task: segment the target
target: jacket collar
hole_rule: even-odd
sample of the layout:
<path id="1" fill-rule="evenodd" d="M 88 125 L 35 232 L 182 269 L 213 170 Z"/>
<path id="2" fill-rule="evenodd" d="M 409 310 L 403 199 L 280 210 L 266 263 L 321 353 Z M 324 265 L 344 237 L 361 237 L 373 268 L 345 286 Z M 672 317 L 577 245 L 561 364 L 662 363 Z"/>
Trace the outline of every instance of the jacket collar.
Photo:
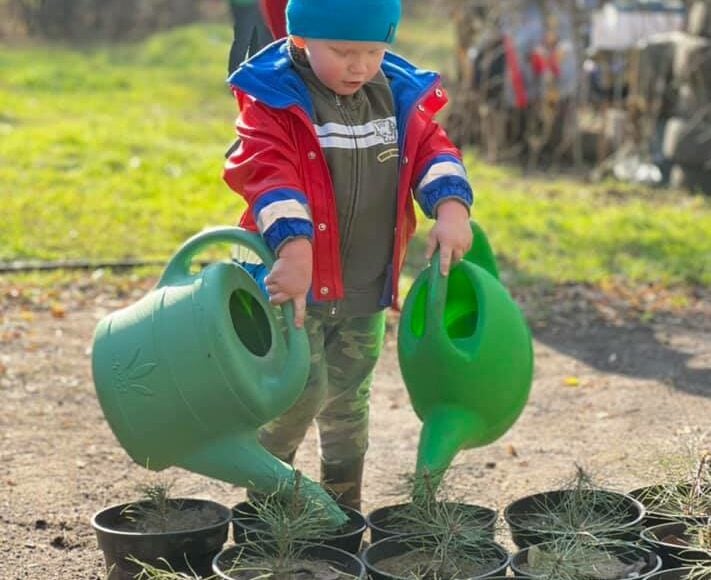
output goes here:
<path id="1" fill-rule="evenodd" d="M 297 72 L 291 60 L 286 39 L 281 39 L 271 44 L 242 64 L 226 81 L 233 87 L 248 94 L 272 108 L 283 109 L 296 105 L 308 113 L 309 117 L 313 118 L 313 108 L 308 97 L 309 92 L 304 82 Z M 398 124 L 402 123 L 412 108 L 439 80 L 439 74 L 416 67 L 403 58 L 391 52 L 386 52 L 382 67 L 385 76 L 390 80 L 398 118 Z"/>

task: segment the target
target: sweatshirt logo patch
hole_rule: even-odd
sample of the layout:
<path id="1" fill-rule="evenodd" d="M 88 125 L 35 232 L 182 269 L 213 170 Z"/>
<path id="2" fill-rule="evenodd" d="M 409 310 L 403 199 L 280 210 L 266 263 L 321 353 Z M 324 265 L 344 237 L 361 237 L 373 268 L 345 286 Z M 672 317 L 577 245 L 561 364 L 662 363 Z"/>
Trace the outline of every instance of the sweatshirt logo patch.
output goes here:
<path id="1" fill-rule="evenodd" d="M 382 139 L 384 144 L 393 144 L 397 142 L 397 132 L 395 120 L 393 117 L 377 120 L 372 123 L 374 127 L 376 135 L 377 135 Z"/>

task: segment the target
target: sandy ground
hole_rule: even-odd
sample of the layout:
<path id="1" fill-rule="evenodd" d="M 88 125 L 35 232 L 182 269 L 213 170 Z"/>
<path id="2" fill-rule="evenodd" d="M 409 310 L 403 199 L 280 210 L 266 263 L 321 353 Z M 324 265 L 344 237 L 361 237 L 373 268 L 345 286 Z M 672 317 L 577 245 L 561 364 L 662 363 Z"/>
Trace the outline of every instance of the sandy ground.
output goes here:
<path id="1" fill-rule="evenodd" d="M 512 499 L 554 487 L 573 474 L 575 463 L 583 465 L 610 488 L 625 490 L 663 478 L 661 461 L 711 425 L 711 301 L 699 295 L 682 309 L 660 306 L 640 318 L 640 301 L 657 299 L 604 294 L 582 287 L 563 287 L 532 297 L 527 294 L 518 297 L 533 325 L 537 368 L 531 398 L 520 420 L 503 438 L 487 447 L 460 453 L 449 481 L 456 497 L 502 510 Z M 99 317 L 139 296 L 144 290 L 88 292 L 76 287 L 50 296 L 6 287 L 0 298 L 0 579 L 102 579 L 103 561 L 89 522 L 92 514 L 105 506 L 137 499 L 136 485 L 160 480 L 173 482 L 174 495 L 209 498 L 231 506 L 243 498 L 243 489 L 173 468 L 156 475 L 132 463 L 110 432 L 93 391 L 89 361 L 92 332 Z M 373 391 L 371 444 L 365 477 L 364 512 L 397 501 L 403 474 L 413 469 L 420 424 L 412 411 L 398 370 L 394 330 L 381 359 Z M 296 461 L 308 476 L 318 477 L 314 432 L 310 433 Z"/>

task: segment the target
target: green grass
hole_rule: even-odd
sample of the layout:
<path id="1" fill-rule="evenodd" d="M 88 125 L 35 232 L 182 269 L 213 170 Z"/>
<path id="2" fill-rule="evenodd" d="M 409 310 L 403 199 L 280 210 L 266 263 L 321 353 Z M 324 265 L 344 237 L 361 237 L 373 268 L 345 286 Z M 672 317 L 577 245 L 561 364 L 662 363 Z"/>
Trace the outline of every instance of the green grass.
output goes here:
<path id="1" fill-rule="evenodd" d="M 451 21 L 447 18 L 447 14 L 441 14 L 435 13 L 430 5 L 424 5 L 417 8 L 417 18 L 405 21 L 398 29 L 394 50 L 405 56 L 420 67 L 440 72 L 443 76 L 452 78 L 455 68 L 454 35 Z"/>
<path id="2" fill-rule="evenodd" d="M 161 34 L 139 45 L 95 49 L 84 52 L 54 48 L 50 59 L 46 47 L 18 50 L 5 47 L 0 51 L 0 179 L 2 189 L 4 225 L 0 234 L 0 259 L 33 258 L 43 259 L 145 257 L 167 256 L 179 241 L 209 224 L 234 223 L 240 211 L 237 198 L 223 185 L 220 176 L 224 150 L 233 136 L 234 102 L 225 85 L 225 47 L 229 46 L 229 32 L 218 26 L 196 26 Z"/>
<path id="3" fill-rule="evenodd" d="M 708 198 L 666 189 L 651 189 L 611 182 L 592 185 L 569 179 L 548 180 L 541 177 L 524 179 L 509 171 L 493 171 L 476 162 L 470 154 L 467 162 L 477 194 L 476 216 L 485 227 L 492 245 L 523 278 L 544 279 L 554 282 L 603 282 L 612 278 L 621 278 L 630 283 L 693 284 L 709 284 L 711 280 L 711 209 Z"/>
<path id="4" fill-rule="evenodd" d="M 235 223 L 242 208 L 241 200 L 220 181 L 223 153 L 233 136 L 234 104 L 223 81 L 231 31 L 227 25 L 196 25 L 160 34 L 138 44 L 74 49 L 58 46 L 18 47 L 0 46 L 0 195 L 1 202 L 0 260 L 167 258 L 184 239 L 207 226 Z M 469 152 L 466 163 L 477 194 L 476 214 L 502 261 L 521 280 L 560 282 L 597 282 L 616 277 L 633 283 L 658 282 L 673 284 L 711 284 L 711 211 L 708 198 L 667 190 L 651 190 L 614 183 L 591 185 L 566 179 L 524 178 L 516 170 L 482 164 Z M 433 28 L 424 20 L 404 23 L 399 34 L 399 49 L 427 67 L 441 68 L 449 57 L 450 36 L 428 34 Z"/>

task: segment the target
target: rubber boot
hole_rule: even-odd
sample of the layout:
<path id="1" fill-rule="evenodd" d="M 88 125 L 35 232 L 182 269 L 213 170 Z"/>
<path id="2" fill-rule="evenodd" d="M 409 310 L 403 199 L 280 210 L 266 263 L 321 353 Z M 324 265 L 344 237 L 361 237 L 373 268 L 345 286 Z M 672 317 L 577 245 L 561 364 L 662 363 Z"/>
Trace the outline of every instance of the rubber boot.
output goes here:
<path id="1" fill-rule="evenodd" d="M 361 511 L 361 493 L 364 462 L 364 457 L 355 459 L 337 463 L 327 463 L 321 460 L 321 484 L 331 496 L 335 498 L 339 504 Z"/>

